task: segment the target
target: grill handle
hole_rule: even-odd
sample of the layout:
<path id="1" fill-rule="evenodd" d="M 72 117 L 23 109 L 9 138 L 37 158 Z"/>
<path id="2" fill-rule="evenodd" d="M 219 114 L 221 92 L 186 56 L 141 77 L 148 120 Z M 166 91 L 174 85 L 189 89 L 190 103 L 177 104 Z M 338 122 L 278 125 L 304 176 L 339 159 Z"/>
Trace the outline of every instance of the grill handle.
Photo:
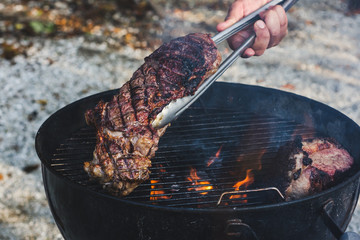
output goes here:
<path id="1" fill-rule="evenodd" d="M 360 240 L 360 235 L 356 233 L 352 232 L 345 232 L 341 229 L 330 215 L 330 213 L 334 205 L 334 204 L 333 200 L 329 200 L 324 206 L 323 209 L 322 214 L 324 221 L 325 225 L 329 228 L 332 233 L 336 238 L 336 239 L 343 240 Z"/>
<path id="2" fill-rule="evenodd" d="M 259 240 L 259 239 L 253 229 L 248 225 L 244 223 L 243 223 L 241 219 L 232 219 L 227 221 L 227 224 L 225 229 L 225 233 L 227 237 L 228 240 Z"/>

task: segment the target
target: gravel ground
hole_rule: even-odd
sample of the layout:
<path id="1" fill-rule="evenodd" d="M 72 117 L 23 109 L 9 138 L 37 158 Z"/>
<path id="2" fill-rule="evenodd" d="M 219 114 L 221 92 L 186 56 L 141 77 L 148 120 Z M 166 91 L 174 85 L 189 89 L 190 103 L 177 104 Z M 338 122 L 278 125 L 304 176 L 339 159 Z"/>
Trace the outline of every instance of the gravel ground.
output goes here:
<path id="1" fill-rule="evenodd" d="M 143 63 L 143 58 L 151 52 L 147 50 L 135 50 L 130 47 L 124 47 L 115 51 L 107 48 L 106 44 L 90 42 L 83 37 L 78 37 L 65 40 L 48 40 L 40 39 L 29 49 L 27 57 L 18 56 L 11 62 L 0 58 L 0 83 L 3 89 L 0 98 L 0 239 L 62 239 L 49 210 L 43 188 L 39 163 L 34 147 L 34 138 L 38 127 L 56 110 L 80 98 L 102 91 L 119 87 L 130 78 L 134 70 Z M 310 0 L 301 0 L 289 14 L 289 34 L 279 46 L 269 50 L 263 56 L 240 60 L 223 75 L 221 81 L 259 85 L 297 93 L 325 103 L 342 112 L 360 124 L 360 32 L 360 16 L 345 16 L 346 6 L 339 0 L 323 0 L 316 3 Z M 180 35 L 195 31 L 214 31 L 215 24 L 226 15 L 224 11 L 211 11 L 207 9 L 198 9 L 180 14 L 172 14 L 170 18 L 162 21 L 163 27 L 168 30 L 177 25 L 181 31 L 171 30 L 173 35 Z M 360 233 L 360 204 L 358 204 L 348 230 Z M 224 56 L 230 52 L 226 46 L 221 47 Z"/>

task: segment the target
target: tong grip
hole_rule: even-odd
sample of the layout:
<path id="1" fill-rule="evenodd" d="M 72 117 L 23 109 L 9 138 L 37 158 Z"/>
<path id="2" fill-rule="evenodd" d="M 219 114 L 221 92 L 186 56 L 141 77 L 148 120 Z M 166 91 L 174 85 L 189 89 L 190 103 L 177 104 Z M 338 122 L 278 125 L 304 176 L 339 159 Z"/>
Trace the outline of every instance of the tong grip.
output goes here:
<path id="1" fill-rule="evenodd" d="M 195 93 L 194 95 L 184 97 L 180 99 L 174 100 L 167 105 L 157 116 L 155 120 L 151 123 L 154 128 L 161 128 L 165 126 L 171 122 L 175 119 L 203 94 L 210 86 L 214 82 L 243 54 L 245 50 L 251 46 L 256 37 L 255 33 L 252 33 L 249 38 L 242 43 L 229 57 L 224 60 L 215 73 L 206 80 L 202 84 Z M 218 43 L 242 29 L 246 26 L 248 26 L 253 23 L 259 18 L 258 14 L 263 11 L 270 7 L 281 3 L 285 10 L 286 11 L 292 7 L 298 0 L 288 0 L 284 1 L 278 0 L 273 0 L 245 18 L 234 25 L 238 24 L 239 26 L 236 27 L 232 26 L 230 31 L 225 30 L 216 35 L 212 38 L 215 43 Z"/>
<path id="2" fill-rule="evenodd" d="M 262 12 L 268 9 L 273 6 L 277 5 L 283 1 L 284 0 L 273 0 L 258 9 L 250 14 L 246 16 L 242 19 L 223 31 L 213 36 L 212 39 L 215 43 L 216 44 L 218 44 L 227 39 L 238 32 L 253 24 L 258 20 L 261 19 L 259 15 Z"/>

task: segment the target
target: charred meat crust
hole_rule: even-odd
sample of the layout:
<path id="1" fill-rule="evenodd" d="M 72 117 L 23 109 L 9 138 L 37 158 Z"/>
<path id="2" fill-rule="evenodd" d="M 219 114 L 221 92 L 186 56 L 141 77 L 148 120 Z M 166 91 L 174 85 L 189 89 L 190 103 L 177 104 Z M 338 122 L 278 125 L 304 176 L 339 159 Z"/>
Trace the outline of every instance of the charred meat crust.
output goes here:
<path id="1" fill-rule="evenodd" d="M 93 160 L 85 163 L 84 168 L 90 177 L 101 182 L 105 188 L 117 195 L 127 195 L 142 182 L 149 178 L 151 161 L 158 147 L 158 143 L 166 128 L 156 129 L 151 126 L 152 122 L 165 106 L 173 100 L 194 94 L 203 81 L 216 71 L 221 61 L 221 57 L 214 43 L 208 34 L 193 33 L 173 40 L 164 44 L 145 59 L 145 63 L 133 74 L 132 78 L 121 87 L 118 93 L 108 102 L 100 101 L 93 109 L 89 109 L 85 114 L 86 123 L 95 127 L 97 131 L 97 140 Z"/>

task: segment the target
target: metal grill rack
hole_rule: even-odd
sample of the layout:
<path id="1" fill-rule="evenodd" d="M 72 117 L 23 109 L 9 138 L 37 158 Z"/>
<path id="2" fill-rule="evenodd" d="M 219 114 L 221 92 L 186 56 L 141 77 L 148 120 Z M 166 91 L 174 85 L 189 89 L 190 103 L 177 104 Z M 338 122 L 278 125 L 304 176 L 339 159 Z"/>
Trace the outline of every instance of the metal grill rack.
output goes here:
<path id="1" fill-rule="evenodd" d="M 260 179 L 272 165 L 279 147 L 299 134 L 305 139 L 316 135 L 313 129 L 300 125 L 295 122 L 268 116 L 263 116 L 242 112 L 236 112 L 220 109 L 209 109 L 203 110 L 194 108 L 188 110 L 168 128 L 164 136 L 160 139 L 159 148 L 152 163 L 150 179 L 142 184 L 123 199 L 145 203 L 164 206 L 194 208 L 215 208 L 240 207 L 266 204 L 283 201 L 281 193 L 273 188 L 253 191 L 256 187 L 256 183 L 238 193 L 233 193 L 235 183 L 244 179 L 246 170 L 251 169 L 256 179 Z M 51 166 L 55 171 L 71 180 L 92 190 L 106 193 L 98 183 L 90 181 L 86 173 L 83 169 L 83 162 L 91 160 L 96 141 L 94 128 L 86 127 L 77 131 L 56 149 L 51 160 Z M 191 169 L 195 169 L 199 180 L 189 179 Z"/>

